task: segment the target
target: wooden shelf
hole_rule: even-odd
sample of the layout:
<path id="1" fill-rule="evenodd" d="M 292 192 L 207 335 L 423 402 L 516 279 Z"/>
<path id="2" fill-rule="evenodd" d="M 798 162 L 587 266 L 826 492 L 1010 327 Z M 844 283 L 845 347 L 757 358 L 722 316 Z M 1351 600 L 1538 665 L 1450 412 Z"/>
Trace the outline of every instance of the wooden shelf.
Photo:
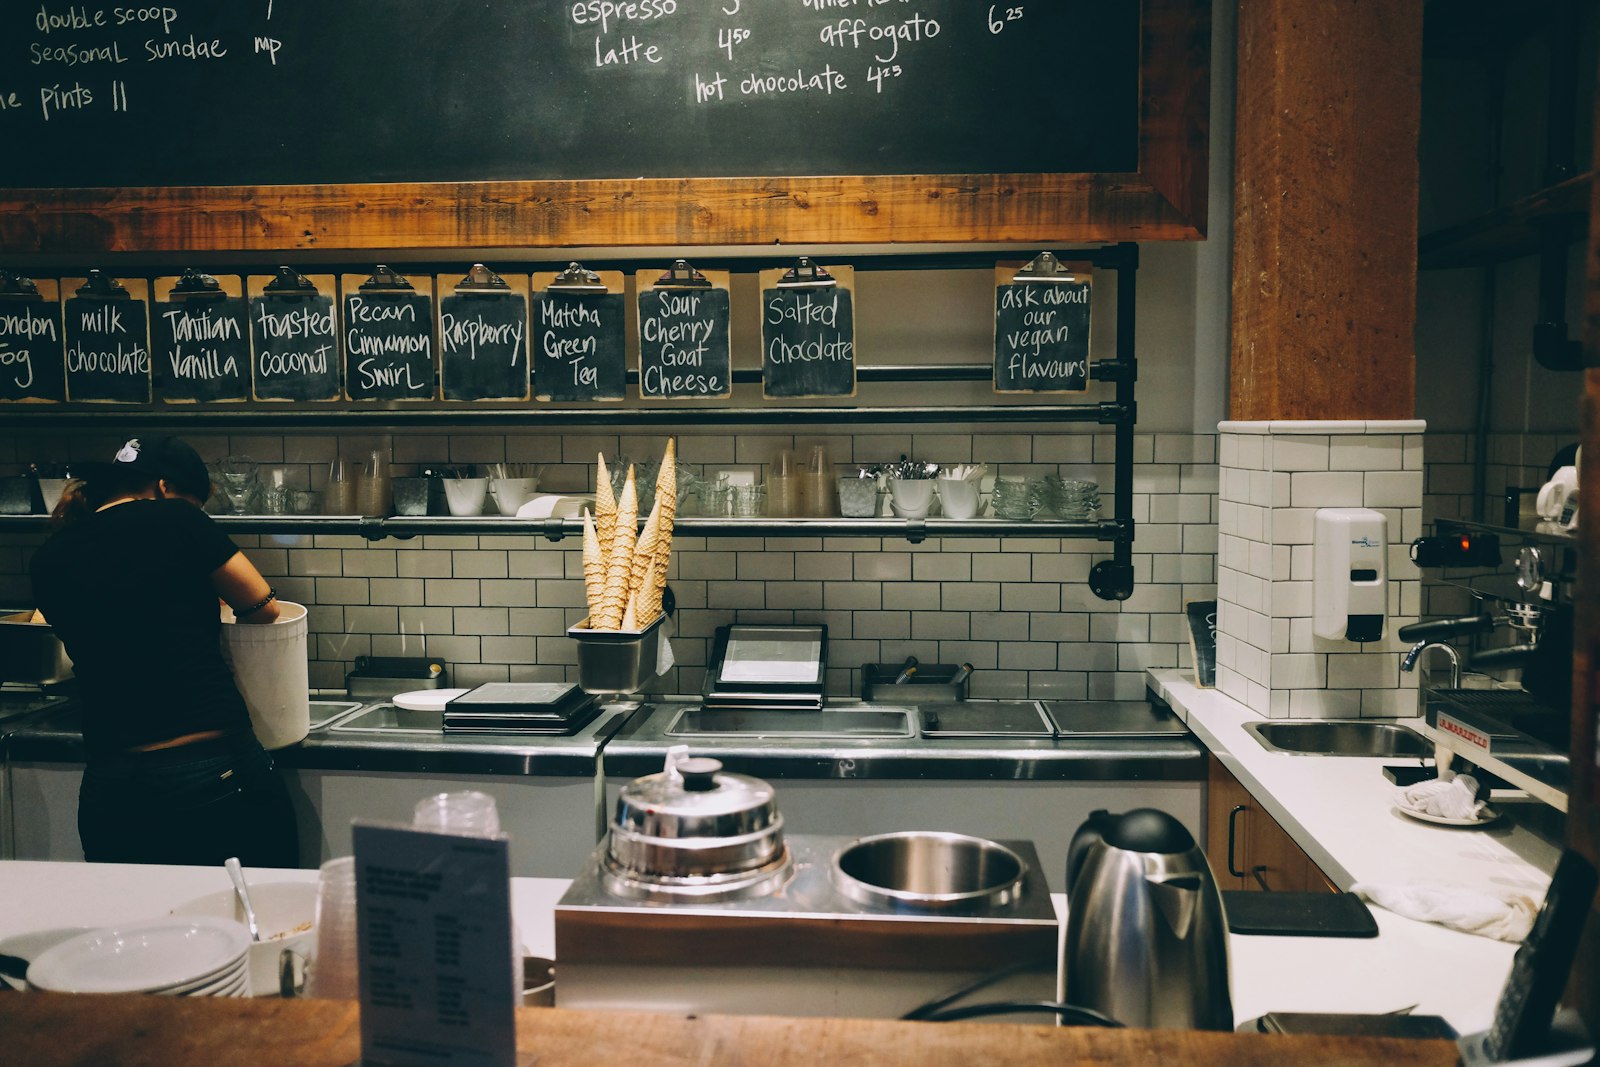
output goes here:
<path id="1" fill-rule="evenodd" d="M 1536 192 L 1503 207 L 1469 220 L 1422 235 L 1418 245 L 1418 269 L 1446 269 L 1489 265 L 1537 253 L 1546 233 L 1553 229 L 1573 241 L 1585 235 L 1584 222 L 1589 212 L 1593 170 Z"/>

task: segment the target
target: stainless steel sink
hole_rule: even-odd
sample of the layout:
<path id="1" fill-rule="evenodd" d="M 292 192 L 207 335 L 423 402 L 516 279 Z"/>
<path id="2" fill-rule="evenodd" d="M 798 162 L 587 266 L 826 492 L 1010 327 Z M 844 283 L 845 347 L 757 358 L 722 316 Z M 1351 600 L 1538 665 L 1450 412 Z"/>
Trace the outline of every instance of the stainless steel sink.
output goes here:
<path id="1" fill-rule="evenodd" d="M 1276 720 L 1248 722 L 1245 727 L 1269 751 L 1303 755 L 1380 757 L 1430 757 L 1435 749 L 1431 741 L 1407 727 L 1392 723 L 1368 721 Z"/>
<path id="2" fill-rule="evenodd" d="M 683 711 L 673 721 L 665 733 L 673 737 L 720 736 L 779 738 L 901 738 L 913 736 L 910 713 L 907 709 L 827 709 L 816 711 L 743 710 L 691 708 Z"/>
<path id="3" fill-rule="evenodd" d="M 415 711 L 401 708 L 393 704 L 383 703 L 366 709 L 333 724 L 329 729 L 332 733 L 404 732 L 438 734 L 443 732 L 443 711 Z"/>

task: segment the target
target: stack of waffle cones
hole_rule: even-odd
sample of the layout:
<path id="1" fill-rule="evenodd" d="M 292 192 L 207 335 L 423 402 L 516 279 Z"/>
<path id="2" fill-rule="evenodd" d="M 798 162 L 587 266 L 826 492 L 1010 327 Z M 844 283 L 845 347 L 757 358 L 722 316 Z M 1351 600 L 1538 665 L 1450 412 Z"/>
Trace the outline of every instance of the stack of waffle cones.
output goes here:
<path id="1" fill-rule="evenodd" d="M 593 630 L 638 631 L 650 626 L 661 614 L 677 501 L 675 440 L 669 439 L 662 461 L 653 506 L 641 532 L 638 526 L 638 497 L 633 467 L 628 468 L 620 498 L 614 495 L 603 455 L 599 456 L 595 514 L 584 513 L 583 562 L 589 616 L 586 627 Z"/>

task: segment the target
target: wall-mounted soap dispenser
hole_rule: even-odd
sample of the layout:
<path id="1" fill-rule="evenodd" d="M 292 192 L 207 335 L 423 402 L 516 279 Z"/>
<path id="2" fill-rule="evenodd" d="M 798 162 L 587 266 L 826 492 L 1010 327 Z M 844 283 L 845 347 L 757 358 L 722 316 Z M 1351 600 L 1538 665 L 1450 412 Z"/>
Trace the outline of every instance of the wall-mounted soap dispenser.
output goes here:
<path id="1" fill-rule="evenodd" d="M 1388 599 L 1386 561 L 1388 548 L 1387 521 L 1382 513 L 1366 508 L 1323 508 L 1316 511 L 1314 529 L 1314 633 L 1322 638 L 1360 642 L 1378 641 L 1383 635 Z"/>

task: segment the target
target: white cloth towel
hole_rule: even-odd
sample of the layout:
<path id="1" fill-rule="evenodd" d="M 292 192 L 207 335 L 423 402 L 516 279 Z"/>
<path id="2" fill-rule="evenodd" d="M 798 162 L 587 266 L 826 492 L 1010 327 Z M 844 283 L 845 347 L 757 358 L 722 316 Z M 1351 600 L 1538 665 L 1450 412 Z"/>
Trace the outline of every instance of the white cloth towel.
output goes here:
<path id="1" fill-rule="evenodd" d="M 1479 788 L 1477 780 L 1471 776 L 1463 774 L 1445 778 L 1437 778 L 1397 790 L 1396 804 L 1409 810 L 1438 817 L 1456 819 L 1481 819 L 1485 804 L 1477 798 Z"/>
<path id="2" fill-rule="evenodd" d="M 1350 889 L 1357 895 L 1397 914 L 1417 920 L 1436 923 L 1465 932 L 1513 943 L 1522 942 L 1531 929 L 1537 910 L 1536 902 L 1524 895 L 1474 890 L 1440 883 L 1377 884 L 1356 882 Z"/>

